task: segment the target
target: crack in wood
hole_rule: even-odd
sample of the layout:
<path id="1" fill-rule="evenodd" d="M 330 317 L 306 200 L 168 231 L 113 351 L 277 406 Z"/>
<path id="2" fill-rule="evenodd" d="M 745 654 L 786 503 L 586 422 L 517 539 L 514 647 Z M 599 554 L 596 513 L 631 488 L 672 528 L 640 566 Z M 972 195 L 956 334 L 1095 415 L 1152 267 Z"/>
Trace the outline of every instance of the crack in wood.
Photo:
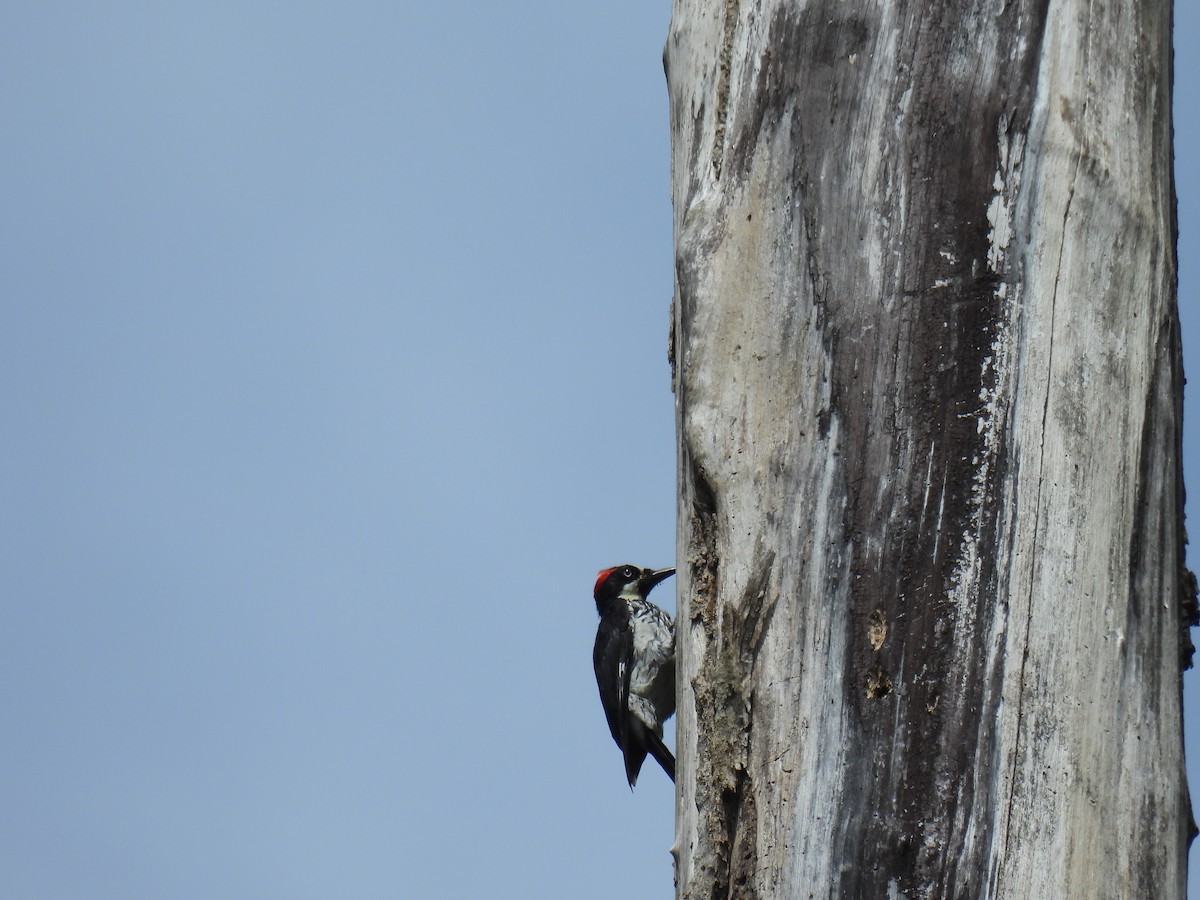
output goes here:
<path id="1" fill-rule="evenodd" d="M 718 61 L 718 74 L 716 120 L 713 142 L 712 162 L 716 179 L 720 180 L 722 173 L 729 100 L 732 59 L 732 47 L 737 25 L 739 9 L 739 0 L 725 0 L 723 34 Z"/>

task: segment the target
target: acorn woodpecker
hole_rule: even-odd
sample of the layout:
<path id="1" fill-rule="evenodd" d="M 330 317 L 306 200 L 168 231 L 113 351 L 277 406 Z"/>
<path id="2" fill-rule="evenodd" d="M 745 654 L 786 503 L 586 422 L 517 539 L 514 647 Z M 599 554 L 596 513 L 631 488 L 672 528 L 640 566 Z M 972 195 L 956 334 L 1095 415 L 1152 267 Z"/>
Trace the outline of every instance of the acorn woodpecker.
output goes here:
<path id="1" fill-rule="evenodd" d="M 675 572 L 674 567 L 655 570 L 623 565 L 599 571 L 593 592 L 600 620 L 594 647 L 593 660 L 600 696 L 612 737 L 623 752 L 627 780 L 632 789 L 648 752 L 655 758 L 674 782 L 676 760 L 662 740 L 663 722 L 675 713 L 675 638 L 672 617 L 646 598 L 652 588 Z"/>

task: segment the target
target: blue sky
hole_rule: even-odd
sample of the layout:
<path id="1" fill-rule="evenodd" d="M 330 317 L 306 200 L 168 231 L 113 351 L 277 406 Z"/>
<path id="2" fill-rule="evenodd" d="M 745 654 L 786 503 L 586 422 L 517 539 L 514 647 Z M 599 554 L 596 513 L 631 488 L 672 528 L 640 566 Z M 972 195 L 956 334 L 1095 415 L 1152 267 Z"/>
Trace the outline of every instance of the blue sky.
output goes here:
<path id="1" fill-rule="evenodd" d="M 631 796 L 598 706 L 590 666 L 593 573 L 614 562 L 666 565 L 674 556 L 674 432 L 666 348 L 672 270 L 666 94 L 661 65 L 669 5 L 639 0 L 601 4 L 204 3 L 12 4 L 0 14 L 1 379 L 0 584 L 5 613 L 0 642 L 0 895 L 25 899 L 670 896 L 673 791 L 653 766 Z M 1197 65 L 1181 53 L 1177 73 L 1181 297 L 1190 370 L 1197 346 Z M 1200 41 L 1200 13 L 1180 3 L 1178 47 Z M 1188 397 L 1187 471 L 1195 478 L 1199 411 Z M 1196 726 L 1195 676 L 1186 699 Z"/>

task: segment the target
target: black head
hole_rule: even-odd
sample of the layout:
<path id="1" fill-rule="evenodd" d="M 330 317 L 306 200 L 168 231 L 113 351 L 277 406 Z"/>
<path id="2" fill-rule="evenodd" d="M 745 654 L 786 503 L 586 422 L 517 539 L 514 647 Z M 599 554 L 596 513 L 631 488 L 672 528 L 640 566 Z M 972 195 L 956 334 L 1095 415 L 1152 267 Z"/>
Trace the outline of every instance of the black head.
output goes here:
<path id="1" fill-rule="evenodd" d="M 676 572 L 674 567 L 656 570 L 640 568 L 636 566 L 627 564 L 601 570 L 598 574 L 594 589 L 594 596 L 598 609 L 602 609 L 605 605 L 622 596 L 628 599 L 645 598 L 655 586 Z"/>

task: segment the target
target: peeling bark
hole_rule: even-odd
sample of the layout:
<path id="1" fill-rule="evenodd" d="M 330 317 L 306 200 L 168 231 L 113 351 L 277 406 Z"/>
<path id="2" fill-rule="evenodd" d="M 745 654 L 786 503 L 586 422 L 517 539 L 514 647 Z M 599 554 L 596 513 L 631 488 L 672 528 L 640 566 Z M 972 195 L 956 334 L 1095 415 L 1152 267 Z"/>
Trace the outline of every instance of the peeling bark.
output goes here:
<path id="1" fill-rule="evenodd" d="M 968 0 L 879 3 L 868 0 L 676 0 L 665 57 L 671 102 L 677 279 L 671 335 L 679 424 L 680 519 L 678 890 L 679 897 L 1183 897 L 1192 822 L 1182 760 L 1180 663 L 1189 659 L 1195 585 L 1183 568 L 1180 353 L 1175 302 L 1175 220 L 1170 158 L 1170 2 Z"/>

